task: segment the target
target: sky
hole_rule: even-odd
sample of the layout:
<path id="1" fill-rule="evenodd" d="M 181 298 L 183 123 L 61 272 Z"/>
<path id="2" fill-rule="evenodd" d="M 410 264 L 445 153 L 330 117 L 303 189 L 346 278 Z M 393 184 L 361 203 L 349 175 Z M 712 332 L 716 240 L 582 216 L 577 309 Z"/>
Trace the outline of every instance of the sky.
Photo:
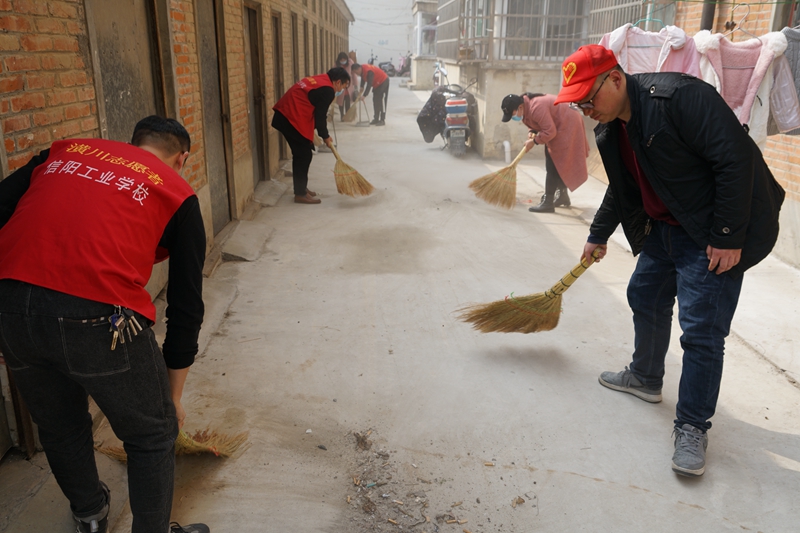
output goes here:
<path id="1" fill-rule="evenodd" d="M 413 39 L 413 19 L 412 12 L 413 0 L 345 0 L 355 18 L 355 23 L 350 26 L 350 50 L 356 50 L 358 61 L 364 63 L 368 61 L 372 53 L 377 57 L 376 63 L 391 60 L 397 67 L 399 63 L 399 58 L 412 49 Z"/>

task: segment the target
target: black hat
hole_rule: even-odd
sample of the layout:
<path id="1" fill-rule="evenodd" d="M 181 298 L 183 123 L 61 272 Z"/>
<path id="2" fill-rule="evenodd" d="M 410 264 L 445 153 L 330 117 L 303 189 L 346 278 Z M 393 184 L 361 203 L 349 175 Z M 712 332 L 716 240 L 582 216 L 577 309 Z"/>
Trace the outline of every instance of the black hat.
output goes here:
<path id="1" fill-rule="evenodd" d="M 508 122 L 511 118 L 513 114 L 524 102 L 523 98 L 521 96 L 513 94 L 509 94 L 502 100 L 501 108 L 504 114 L 501 122 Z"/>

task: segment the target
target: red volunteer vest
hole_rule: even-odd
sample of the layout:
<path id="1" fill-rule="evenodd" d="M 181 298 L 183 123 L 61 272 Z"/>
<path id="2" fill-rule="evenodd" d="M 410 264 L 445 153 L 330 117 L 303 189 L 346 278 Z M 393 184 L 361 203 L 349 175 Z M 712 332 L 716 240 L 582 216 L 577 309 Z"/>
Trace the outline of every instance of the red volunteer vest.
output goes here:
<path id="1" fill-rule="evenodd" d="M 53 142 L 48 160 L 34 169 L 29 188 L 21 199 L 8 223 L 0 231 L 0 279 L 14 279 L 86 299 L 130 308 L 155 321 L 155 308 L 145 287 L 150 277 L 160 239 L 168 222 L 185 200 L 194 194 L 191 186 L 153 154 L 125 143 L 98 139 L 75 139 Z"/>
<path id="2" fill-rule="evenodd" d="M 388 79 L 388 75 L 380 68 L 373 65 L 367 64 L 362 64 L 362 71 L 363 79 L 367 79 L 368 73 L 371 72 L 374 74 L 372 87 L 376 87 L 380 85 Z"/>
<path id="3" fill-rule="evenodd" d="M 315 125 L 314 112 L 315 108 L 308 99 L 309 91 L 323 87 L 333 87 L 327 73 L 315 76 L 304 78 L 299 82 L 291 87 L 275 105 L 273 109 L 282 113 L 302 136 L 313 142 Z"/>

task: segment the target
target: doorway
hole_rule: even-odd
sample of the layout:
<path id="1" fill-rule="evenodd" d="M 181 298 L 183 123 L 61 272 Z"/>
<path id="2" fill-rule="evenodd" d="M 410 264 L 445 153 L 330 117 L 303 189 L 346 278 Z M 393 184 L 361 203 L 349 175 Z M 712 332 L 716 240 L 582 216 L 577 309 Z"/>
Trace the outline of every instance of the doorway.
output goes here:
<path id="1" fill-rule="evenodd" d="M 247 18 L 245 29 L 247 46 L 245 52 L 248 95 L 248 110 L 251 152 L 253 156 L 253 173 L 254 187 L 258 187 L 259 181 L 267 179 L 267 173 L 268 165 L 266 139 L 264 127 L 266 110 L 265 105 L 266 100 L 262 73 L 263 57 L 261 14 L 260 6 L 256 5 L 252 6 L 247 5 L 245 9 Z"/>
<path id="2" fill-rule="evenodd" d="M 96 75 L 100 78 L 106 134 L 109 139 L 124 142 L 130 141 L 134 127 L 138 121 L 147 116 L 155 114 L 164 115 L 165 111 L 163 81 L 155 28 L 155 12 L 152 0 L 120 0 L 112 3 L 100 0 L 87 0 L 86 7 L 91 14 L 93 23 L 90 29 L 94 42 L 95 56 L 100 64 L 95 67 Z"/>
<path id="3" fill-rule="evenodd" d="M 206 167 L 211 201 L 213 234 L 217 235 L 231 219 L 230 198 L 228 184 L 228 172 L 226 158 L 222 97 L 218 44 L 218 24 L 216 0 L 197 0 L 196 5 L 196 17 L 202 101 L 204 143 Z"/>
<path id="4" fill-rule="evenodd" d="M 282 27 L 281 14 L 277 12 L 272 12 L 271 16 L 273 40 L 273 75 L 274 81 L 275 101 L 279 100 L 284 94 L 284 79 L 283 74 L 284 70 L 283 65 Z M 280 159 L 287 159 L 287 150 L 285 142 L 280 142 L 279 147 Z"/>

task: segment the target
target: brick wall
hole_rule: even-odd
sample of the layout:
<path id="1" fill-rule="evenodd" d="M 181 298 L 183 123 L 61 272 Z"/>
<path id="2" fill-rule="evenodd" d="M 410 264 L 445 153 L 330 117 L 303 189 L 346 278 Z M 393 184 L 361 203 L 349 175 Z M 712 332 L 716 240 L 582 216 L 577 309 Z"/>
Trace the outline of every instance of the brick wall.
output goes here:
<path id="1" fill-rule="evenodd" d="M 193 1 L 170 0 L 170 19 L 173 35 L 173 52 L 175 59 L 175 74 L 178 97 L 178 118 L 187 130 L 192 140 L 191 155 L 181 174 L 196 191 L 209 182 L 206 173 L 202 113 L 202 99 L 200 88 L 199 58 L 197 49 L 195 15 Z"/>
<path id="2" fill-rule="evenodd" d="M 768 138 L 764 156 L 775 177 L 787 191 L 787 199 L 800 201 L 800 155 L 800 138 L 794 136 L 776 135 Z M 757 36 L 765 34 L 772 30 L 771 26 L 775 4 L 750 4 L 750 11 L 742 27 L 749 32 Z M 689 35 L 693 35 L 700 30 L 702 3 L 678 2 L 675 24 L 685 30 Z M 732 6 L 728 4 L 719 4 L 716 9 L 713 32 L 725 32 L 725 22 L 732 19 L 738 24 L 746 14 L 746 8 L 738 8 L 731 17 Z M 731 38 L 736 42 L 752 38 L 740 30 L 731 34 Z"/>
<path id="3" fill-rule="evenodd" d="M 81 0 L 69 0 L 44 2 L 40 0 L 0 0 L 0 55 L 0 110 L 9 170 L 19 168 L 37 152 L 48 147 L 53 140 L 73 137 L 93 137 L 99 134 L 95 94 L 89 58 L 83 4 Z"/>

